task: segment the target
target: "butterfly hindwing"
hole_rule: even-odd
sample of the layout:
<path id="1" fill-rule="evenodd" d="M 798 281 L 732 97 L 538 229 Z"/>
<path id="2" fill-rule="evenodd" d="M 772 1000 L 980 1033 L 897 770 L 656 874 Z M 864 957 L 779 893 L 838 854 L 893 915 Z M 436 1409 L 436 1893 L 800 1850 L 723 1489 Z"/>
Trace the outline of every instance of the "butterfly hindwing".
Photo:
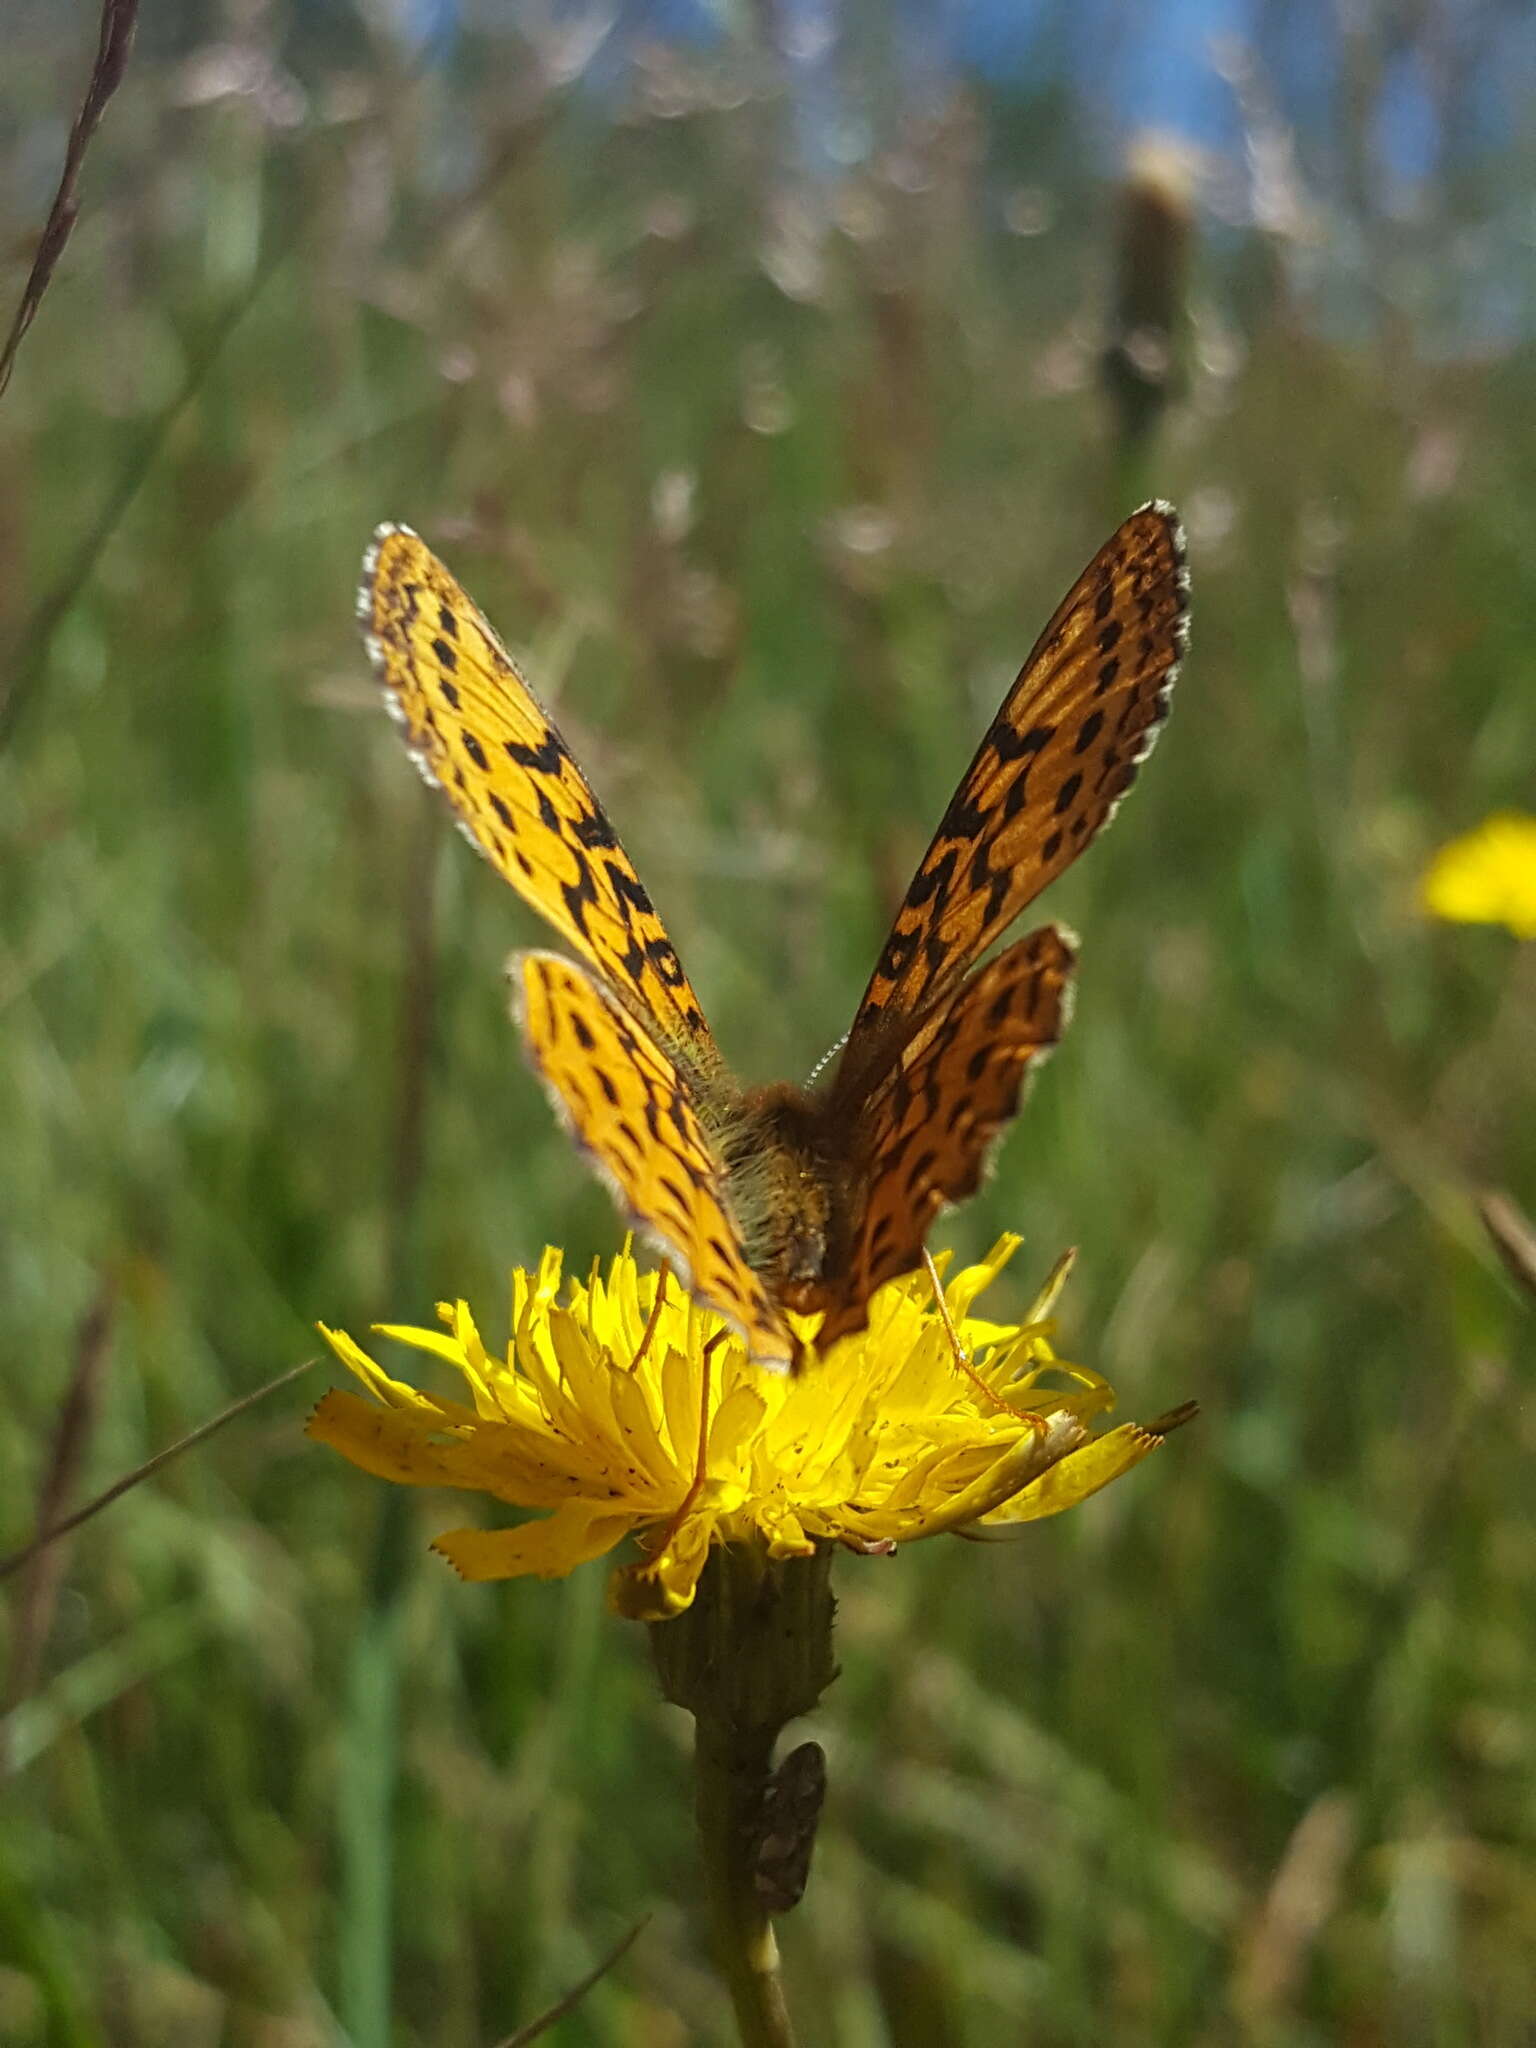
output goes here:
<path id="1" fill-rule="evenodd" d="M 634 1225 L 656 1238 L 677 1265 L 683 1285 L 737 1327 L 757 1363 L 784 1370 L 796 1348 L 759 1275 L 752 1270 L 727 1199 L 722 1171 L 685 1078 L 667 1052 L 580 967 L 558 955 L 530 951 L 513 957 L 512 972 L 515 1005 L 531 1060 L 577 1143 L 597 1167 Z"/>
<path id="2" fill-rule="evenodd" d="M 721 1064 L 702 1012 L 670 940 L 617 836 L 565 743 L 515 667 L 494 631 L 448 570 L 409 528 L 381 525 L 365 558 L 358 610 L 369 650 L 392 712 L 422 773 L 445 793 L 469 838 L 531 906 L 594 967 L 615 994 L 697 1073 L 715 1073 Z"/>
<path id="3" fill-rule="evenodd" d="M 849 1261 L 826 1291 L 825 1318 L 816 1342 L 823 1348 L 867 1322 L 869 1300 L 881 1285 L 919 1265 L 928 1231 L 940 1210 L 965 1199 L 979 1187 L 991 1146 L 1018 1109 L 1025 1080 L 1059 1039 L 1069 1019 L 1076 946 L 1063 928 L 1051 924 L 1023 937 L 970 977 L 954 995 L 928 1013 L 862 1114 L 858 1208 L 854 1216 Z"/>
<path id="4" fill-rule="evenodd" d="M 1157 736 L 1187 638 L 1187 585 L 1181 529 L 1171 508 L 1158 502 L 1130 515 L 1083 572 L 1042 633 L 968 769 L 906 894 L 854 1021 L 835 1086 L 852 1100 L 877 1083 L 886 1058 L 902 1038 L 898 1023 L 943 1000 L 988 946 L 1087 845 L 1109 820 Z"/>

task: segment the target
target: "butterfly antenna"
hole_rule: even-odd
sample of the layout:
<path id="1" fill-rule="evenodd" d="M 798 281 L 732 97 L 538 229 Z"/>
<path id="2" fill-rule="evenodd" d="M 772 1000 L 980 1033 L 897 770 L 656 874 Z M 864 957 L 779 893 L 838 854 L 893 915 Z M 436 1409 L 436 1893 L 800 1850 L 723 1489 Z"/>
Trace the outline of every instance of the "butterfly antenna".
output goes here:
<path id="1" fill-rule="evenodd" d="M 987 1403 L 997 1410 L 1028 1420 L 1043 1434 L 1045 1425 L 1033 1412 L 1015 1407 L 996 1392 L 975 1368 L 962 1345 L 944 1293 L 941 1277 L 931 1254 L 924 1246 L 923 1259 L 933 1291 L 936 1308 L 950 1346 L 952 1360 L 958 1372 L 971 1382 Z"/>
<path id="2" fill-rule="evenodd" d="M 806 1087 L 811 1086 L 846 1045 L 851 1033 L 845 1033 L 823 1055 L 811 1070 L 806 1079 Z"/>

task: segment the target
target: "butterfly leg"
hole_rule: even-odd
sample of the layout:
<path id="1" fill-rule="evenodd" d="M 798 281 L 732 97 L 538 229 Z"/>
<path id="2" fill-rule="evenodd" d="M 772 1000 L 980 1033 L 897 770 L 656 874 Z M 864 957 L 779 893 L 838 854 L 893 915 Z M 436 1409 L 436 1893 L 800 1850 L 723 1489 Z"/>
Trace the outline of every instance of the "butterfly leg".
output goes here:
<path id="1" fill-rule="evenodd" d="M 703 1489 L 706 1477 L 713 1361 L 714 1350 L 731 1332 L 720 1330 L 704 1344 L 702 1355 L 702 1384 L 698 1447 L 694 1474 L 687 1492 L 660 1534 L 646 1545 L 653 1556 L 663 1555 Z"/>
<path id="2" fill-rule="evenodd" d="M 663 1257 L 658 1271 L 655 1297 L 636 1353 L 629 1370 L 633 1373 L 638 1371 L 648 1352 L 658 1326 L 672 1269 L 670 1260 Z"/>
<path id="3" fill-rule="evenodd" d="M 962 1345 L 943 1290 L 941 1277 L 931 1254 L 925 1246 L 921 1255 L 932 1287 L 937 1312 L 949 1342 L 952 1359 L 957 1371 L 971 1382 L 987 1403 L 998 1410 L 1016 1415 L 1029 1422 L 1038 1435 L 1044 1435 L 1046 1427 L 1044 1420 L 1032 1411 L 1014 1407 L 995 1391 L 976 1370 Z"/>

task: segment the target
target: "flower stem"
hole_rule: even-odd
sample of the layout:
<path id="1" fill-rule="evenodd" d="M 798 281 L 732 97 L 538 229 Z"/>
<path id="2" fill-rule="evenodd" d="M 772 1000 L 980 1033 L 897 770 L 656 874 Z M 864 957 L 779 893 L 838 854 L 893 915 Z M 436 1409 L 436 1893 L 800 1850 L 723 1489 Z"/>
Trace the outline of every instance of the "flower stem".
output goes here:
<path id="1" fill-rule="evenodd" d="M 709 1717 L 699 1719 L 696 1731 L 696 1809 L 701 1842 L 707 1904 L 716 1959 L 730 1992 L 744 2048 L 793 2048 L 794 2036 L 780 1974 L 778 1947 L 771 1922 L 758 1896 L 749 1848 L 753 1819 L 769 1776 L 772 1740 L 745 1742 L 726 1720 Z"/>
<path id="2" fill-rule="evenodd" d="M 778 1947 L 758 1880 L 765 1802 L 774 1778 L 773 1749 L 784 1726 L 812 1709 L 834 1675 L 829 1547 L 821 1546 L 811 1555 L 772 1560 L 760 1546 L 744 1545 L 715 1548 L 699 1581 L 696 1598 L 687 1611 L 651 1625 L 651 1645 L 663 1692 L 695 1717 L 696 1801 L 707 1907 L 716 1958 L 731 1995 L 744 2048 L 794 2048 L 793 2032 L 780 1974 Z M 804 1850 L 807 1861 L 820 1795 L 816 1788 Z"/>

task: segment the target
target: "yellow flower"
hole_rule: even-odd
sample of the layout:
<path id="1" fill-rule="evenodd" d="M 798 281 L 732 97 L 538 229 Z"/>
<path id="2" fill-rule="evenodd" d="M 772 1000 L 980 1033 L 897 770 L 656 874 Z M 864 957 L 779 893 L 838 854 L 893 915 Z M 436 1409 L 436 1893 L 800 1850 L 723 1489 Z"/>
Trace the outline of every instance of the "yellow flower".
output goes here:
<path id="1" fill-rule="evenodd" d="M 772 1559 L 807 1555 L 827 1541 L 874 1553 L 945 1531 L 994 1536 L 1077 1503 L 1140 1461 L 1178 1418 L 1091 1435 L 1089 1422 L 1113 1405 L 1113 1392 L 1098 1374 L 1055 1358 L 1049 1316 L 1071 1262 L 1060 1260 L 1022 1326 L 980 1321 L 970 1310 L 1021 1242 L 1010 1235 L 948 1285 L 945 1298 L 973 1372 L 958 1367 L 927 1276 L 919 1272 L 881 1290 L 868 1327 L 794 1379 L 751 1367 L 735 1334 L 668 1279 L 658 1302 L 658 1274 L 642 1274 L 628 1250 L 560 1301 L 562 1254 L 548 1249 L 535 1273 L 513 1272 L 513 1339 L 504 1358 L 488 1353 L 466 1304 L 438 1306 L 445 1332 L 377 1325 L 380 1334 L 446 1359 L 465 1379 L 465 1401 L 427 1394 L 386 1374 L 346 1333 L 320 1328 L 375 1400 L 333 1389 L 318 1405 L 308 1431 L 367 1471 L 398 1482 L 470 1488 L 544 1515 L 511 1528 L 450 1530 L 433 1545 L 465 1578 L 555 1577 L 637 1535 L 644 1561 L 615 1574 L 612 1600 L 622 1613 L 654 1621 L 688 1607 L 712 1545 L 758 1542 Z"/>
<path id="2" fill-rule="evenodd" d="M 1422 883 L 1422 902 L 1431 914 L 1450 921 L 1503 924 L 1519 938 L 1536 938 L 1536 817 L 1515 811 L 1494 814 L 1471 832 L 1443 846 L 1429 865 Z"/>

